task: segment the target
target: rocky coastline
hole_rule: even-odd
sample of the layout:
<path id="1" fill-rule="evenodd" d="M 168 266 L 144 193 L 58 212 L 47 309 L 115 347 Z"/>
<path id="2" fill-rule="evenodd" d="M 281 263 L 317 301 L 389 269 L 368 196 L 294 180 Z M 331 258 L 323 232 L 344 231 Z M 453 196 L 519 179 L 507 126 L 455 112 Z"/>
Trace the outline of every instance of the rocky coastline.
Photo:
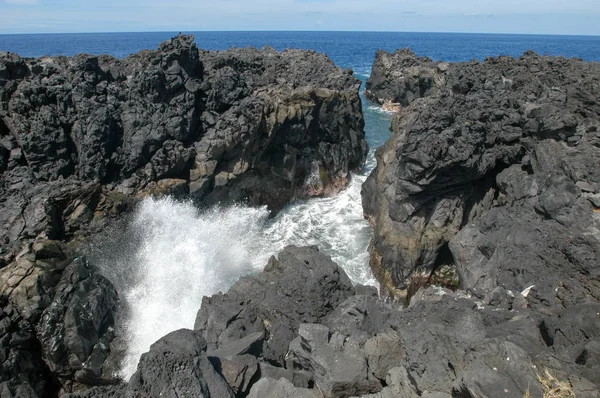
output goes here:
<path id="1" fill-rule="evenodd" d="M 273 50 L 239 49 L 217 52 L 199 51 L 191 36 L 179 36 L 160 45 L 157 51 L 144 51 L 121 60 L 106 56 L 79 55 L 71 58 L 64 57 L 29 59 L 5 52 L 0 59 L 0 118 L 2 189 L 1 240 L 9 246 L 2 254 L 8 263 L 19 249 L 20 242 L 43 233 L 50 239 L 70 238 L 93 226 L 103 227 L 105 219 L 119 213 L 137 199 L 152 195 L 192 196 L 205 205 L 243 201 L 254 206 L 265 205 L 275 212 L 294 199 L 333 194 L 346 186 L 350 172 L 362 168 L 368 149 L 364 136 L 364 123 L 358 91 L 360 83 L 350 72 L 339 69 L 323 55 L 310 51 L 289 50 L 279 54 Z"/>
<path id="2" fill-rule="evenodd" d="M 27 59 L 0 53 L 0 210 L 2 248 L 0 268 L 0 397 L 373 397 L 545 397 L 546 384 L 580 397 L 598 397 L 600 388 L 600 64 L 526 53 L 520 58 L 501 57 L 466 63 L 435 62 L 406 50 L 377 53 L 365 92 L 373 102 L 393 105 L 392 138 L 376 152 L 378 165 L 362 188 L 364 211 L 375 227 L 370 249 L 372 269 L 382 288 L 353 285 L 343 269 L 315 247 L 288 247 L 268 261 L 262 273 L 241 278 L 228 291 L 204 298 L 192 330 L 178 330 L 160 339 L 142 356 L 137 371 L 127 383 L 116 376 L 122 351 L 118 337 L 119 292 L 85 255 L 87 245 L 109 226 L 122 221 L 143 197 L 168 195 L 194 199 L 199 206 L 242 201 L 277 212 L 293 199 L 334 194 L 346 186 L 351 172 L 363 166 L 367 151 L 358 80 L 324 56 L 310 51 L 237 49 L 215 52 L 199 51 L 190 36 L 178 36 L 157 48 L 119 60 L 105 55 Z"/>
<path id="3" fill-rule="evenodd" d="M 563 377 L 587 377 L 589 382 L 598 385 L 599 381 L 580 359 L 587 356 L 585 346 L 597 344 L 599 327 L 600 269 L 599 203 L 600 177 L 597 172 L 600 156 L 600 64 L 527 52 L 518 59 L 507 57 L 488 58 L 484 61 L 451 64 L 418 57 L 407 48 L 391 54 L 378 52 L 367 88 L 370 98 L 402 104 L 402 108 L 392 121 L 392 137 L 377 153 L 378 166 L 363 186 L 363 207 L 375 224 L 375 233 L 371 246 L 371 267 L 378 276 L 386 293 L 410 304 L 421 287 L 438 284 L 476 297 L 483 308 L 513 311 L 515 323 L 518 319 L 531 324 L 531 337 L 554 351 L 555 359 L 532 364 L 561 373 Z M 586 329 L 576 321 L 569 321 L 570 325 L 556 326 L 562 320 L 583 317 L 587 309 L 593 309 L 589 314 L 595 332 L 565 339 L 565 347 L 557 347 L 555 337 L 568 335 L 566 328 Z M 532 360 L 540 355 L 525 338 L 505 331 L 498 337 L 511 340 L 527 352 Z M 477 383 L 492 381 L 488 377 L 480 379 Z M 495 396 L 489 391 L 483 396 Z"/>
<path id="4" fill-rule="evenodd" d="M 86 247 L 110 225 L 126 221 L 126 217 L 144 197 L 170 195 L 194 200 L 201 206 L 242 202 L 255 206 L 267 206 L 273 214 L 295 199 L 336 194 L 348 184 L 350 172 L 362 168 L 367 152 L 358 81 L 349 70 L 339 69 L 324 55 L 302 50 L 242 49 L 215 52 L 199 51 L 191 36 L 180 35 L 161 44 L 156 51 L 144 51 L 121 60 L 108 56 L 44 57 L 30 60 L 11 53 L 0 53 L 0 217 L 1 229 L 0 278 L 0 364 L 0 396 L 51 396 L 96 385 L 116 384 L 119 348 L 115 348 L 115 313 L 119 306 L 118 295 L 111 283 L 85 257 Z"/>

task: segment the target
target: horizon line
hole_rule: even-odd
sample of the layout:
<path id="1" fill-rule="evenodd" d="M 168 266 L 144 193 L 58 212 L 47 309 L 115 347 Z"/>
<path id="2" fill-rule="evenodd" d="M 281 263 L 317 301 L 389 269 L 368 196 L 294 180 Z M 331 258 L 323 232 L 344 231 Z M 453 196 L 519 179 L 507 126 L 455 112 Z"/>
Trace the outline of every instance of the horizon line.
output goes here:
<path id="1" fill-rule="evenodd" d="M 450 34 L 473 35 L 497 35 L 542 36 L 584 37 L 595 37 L 600 38 L 600 34 L 576 34 L 554 33 L 520 33 L 498 32 L 471 32 L 449 31 L 418 31 L 366 30 L 272 30 L 258 29 L 256 30 L 193 30 L 179 31 L 179 33 L 187 34 L 200 33 L 391 33 L 414 34 Z M 105 31 L 83 32 L 37 32 L 15 33 L 0 33 L 0 36 L 35 35 L 77 35 L 100 34 L 126 34 L 137 33 L 141 34 L 148 33 L 177 33 L 177 30 L 150 30 L 146 31 Z"/>

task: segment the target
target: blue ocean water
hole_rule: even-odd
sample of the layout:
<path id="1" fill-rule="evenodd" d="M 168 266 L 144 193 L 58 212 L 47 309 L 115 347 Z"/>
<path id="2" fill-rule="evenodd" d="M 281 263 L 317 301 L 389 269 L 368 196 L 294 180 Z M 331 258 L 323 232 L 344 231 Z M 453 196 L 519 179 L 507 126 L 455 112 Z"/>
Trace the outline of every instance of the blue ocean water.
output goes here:
<path id="1" fill-rule="evenodd" d="M 533 50 L 541 54 L 560 55 L 570 58 L 577 57 L 590 61 L 600 61 L 600 36 L 503 35 L 497 34 L 422 33 L 362 32 L 188 32 L 195 35 L 198 46 L 203 49 L 212 50 L 251 46 L 261 48 L 267 45 L 279 50 L 290 48 L 312 49 L 326 54 L 339 66 L 352 68 L 358 73 L 369 71 L 376 49 L 392 51 L 398 48 L 409 47 L 419 55 L 451 62 L 475 59 L 483 60 L 487 56 L 508 55 L 516 57 L 528 50 Z M 108 54 L 121 58 L 144 49 L 155 49 L 159 43 L 177 34 L 177 32 L 151 32 L 147 33 L 113 33 L 0 35 L 0 51 L 10 51 L 26 57 L 65 55 L 69 56 L 80 53 L 99 54 Z"/>

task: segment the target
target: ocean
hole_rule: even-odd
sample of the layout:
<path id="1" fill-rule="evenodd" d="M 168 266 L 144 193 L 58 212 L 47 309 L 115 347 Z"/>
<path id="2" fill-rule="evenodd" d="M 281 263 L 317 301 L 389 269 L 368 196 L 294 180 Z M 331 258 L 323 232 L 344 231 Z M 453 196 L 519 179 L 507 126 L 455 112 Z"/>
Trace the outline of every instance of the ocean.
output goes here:
<path id="1" fill-rule="evenodd" d="M 380 49 L 389 51 L 408 46 L 418 55 L 449 62 L 468 61 L 474 59 L 482 60 L 488 56 L 507 55 L 517 57 L 527 50 L 533 50 L 540 54 L 569 57 L 578 57 L 588 61 L 600 61 L 600 36 L 572 36 L 436 33 L 355 32 L 182 32 L 195 35 L 199 48 L 210 50 L 220 50 L 232 47 L 257 47 L 270 46 L 278 50 L 289 48 L 311 49 L 326 53 L 338 66 L 354 68 L 359 74 L 369 70 L 376 50 Z M 145 33 L 96 33 L 74 34 L 32 34 L 0 35 L 0 51 L 11 51 L 25 57 L 37 57 L 45 55 L 74 55 L 79 53 L 108 54 L 121 58 L 144 49 L 155 49 L 159 43 L 174 36 L 179 32 L 149 32 Z"/>
<path id="2" fill-rule="evenodd" d="M 139 357 L 156 340 L 174 330 L 192 327 L 203 296 L 225 291 L 241 276 L 261 271 L 271 255 L 275 255 L 287 245 L 317 245 L 344 269 L 355 283 L 377 285 L 369 270 L 367 249 L 372 233 L 370 225 L 364 220 L 360 194 L 361 185 L 375 166 L 374 150 L 388 140 L 391 115 L 362 97 L 366 136 L 371 149 L 367 162 L 362 172 L 354 176 L 347 190 L 336 197 L 315 199 L 291 204 L 274 218 L 270 218 L 266 209 L 235 206 L 228 208 L 214 208 L 201 212 L 189 203 L 165 199 L 144 201 L 133 215 L 129 231 L 114 231 L 112 242 L 126 240 L 131 233 L 140 241 L 135 250 L 121 250 L 113 245 L 100 245 L 92 255 L 95 262 L 114 283 L 128 309 L 121 323 L 127 344 L 127 357 L 120 373 L 127 378 L 135 371 Z M 193 32 L 199 49 L 214 50 L 251 46 L 259 48 L 269 46 L 279 50 L 290 48 L 312 49 L 327 54 L 339 67 L 352 68 L 359 79 L 366 83 L 377 48 L 391 51 L 408 46 L 418 55 L 451 62 L 481 60 L 488 56 L 509 55 L 515 57 L 530 49 L 538 53 L 600 61 L 600 37 L 423 33 L 312 32 Z M 26 57 L 37 57 L 45 55 L 106 54 L 121 58 L 144 49 L 155 49 L 159 43 L 174 36 L 177 32 L 136 33 L 0 35 L 0 51 L 10 51 Z"/>

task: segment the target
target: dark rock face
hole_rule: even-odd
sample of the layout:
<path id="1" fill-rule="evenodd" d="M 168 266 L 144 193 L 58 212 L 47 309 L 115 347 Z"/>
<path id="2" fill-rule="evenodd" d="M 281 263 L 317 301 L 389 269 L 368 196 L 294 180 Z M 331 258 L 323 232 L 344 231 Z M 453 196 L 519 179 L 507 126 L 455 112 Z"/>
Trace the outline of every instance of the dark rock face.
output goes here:
<path id="1" fill-rule="evenodd" d="M 236 199 L 247 197 L 252 204 L 267 204 L 277 211 L 294 196 L 308 197 L 336 192 L 348 182 L 348 171 L 362 167 L 367 150 L 363 130 L 364 125 L 358 90 L 360 83 L 350 72 L 337 69 L 325 56 L 307 51 L 286 51 L 280 54 L 272 50 L 233 49 L 224 52 L 204 53 L 201 57 L 206 69 L 207 98 L 206 109 L 202 116 L 204 136 L 196 146 L 195 168 L 191 176 L 198 187 L 206 178 L 214 180 L 209 200 Z"/>
<path id="2" fill-rule="evenodd" d="M 439 91 L 438 86 L 441 82 L 439 71 L 443 72 L 444 64 L 440 64 L 440 69 L 436 68 L 436 64 L 427 57 L 417 57 L 410 49 L 400 49 L 392 54 L 379 50 L 376 54 L 371 74 L 366 85 L 366 95 L 371 101 L 381 104 L 388 102 L 397 103 L 403 106 L 407 106 L 416 99 L 428 96 Z"/>
<path id="3" fill-rule="evenodd" d="M 320 395 L 314 390 L 295 387 L 289 380 L 282 378 L 277 380 L 272 378 L 261 378 L 253 387 L 247 398 L 278 398 L 282 397 L 291 398 L 318 398 Z"/>
<path id="4" fill-rule="evenodd" d="M 389 291 L 397 294 L 422 280 L 427 280 L 436 268 L 445 264 L 456 266 L 461 288 L 491 291 L 498 286 L 518 293 L 535 284 L 530 293 L 540 307 L 560 309 L 598 297 L 600 286 L 597 259 L 600 254 L 598 205 L 596 196 L 600 193 L 600 176 L 594 166 L 600 159 L 600 83 L 600 64 L 540 56 L 528 52 L 518 59 L 503 57 L 461 64 L 434 63 L 404 50 L 391 55 L 380 52 L 374 65 L 371 92 L 374 96 L 407 105 L 392 122 L 393 137 L 378 153 L 378 166 L 363 187 L 363 206 L 377 227 L 372 245 L 372 266 Z M 431 81 L 433 86 L 417 95 L 413 85 L 417 82 Z M 397 85 L 404 89 L 392 91 Z"/>
<path id="5" fill-rule="evenodd" d="M 0 361 L 2 365 L 0 379 L 8 383 L 6 388 L 16 391 L 16 387 L 33 390 L 39 397 L 53 397 L 59 390 L 70 391 L 83 385 L 112 384 L 117 382 L 113 373 L 117 365 L 110 355 L 114 334 L 114 315 L 118 302 L 118 297 L 110 282 L 98 274 L 96 269 L 83 258 L 73 259 L 74 255 L 62 243 L 50 241 L 38 241 L 17 260 L 0 270 L 0 295 L 2 308 L 0 312 Z"/>
<path id="6" fill-rule="evenodd" d="M 375 398 L 398 397 L 485 397 L 524 396 L 527 390 L 535 397 L 542 397 L 543 389 L 538 379 L 547 370 L 583 396 L 593 397 L 599 386 L 598 335 L 600 331 L 600 303 L 576 304 L 557 313 L 540 312 L 534 293 L 523 295 L 506 289 L 456 291 L 434 286 L 418 291 L 408 308 L 401 308 L 384 302 L 369 289 L 362 287 L 351 288 L 344 283 L 327 283 L 327 288 L 319 281 L 344 280 L 343 272 L 313 248 L 289 247 L 281 253 L 278 260 L 272 259 L 262 274 L 240 281 L 225 295 L 220 294 L 204 301 L 196 322 L 197 332 L 209 339 L 207 356 L 239 396 L 261 396 L 308 397 L 312 396 L 335 397 L 367 396 Z M 295 295 L 284 293 L 287 286 L 294 286 Z M 271 297 L 279 291 L 280 302 L 274 302 Z M 258 360 L 259 372 L 254 371 Z"/>
<path id="7" fill-rule="evenodd" d="M 234 355 L 249 353 L 262 357 L 273 364 L 284 365 L 289 343 L 295 338 L 300 323 L 318 323 L 347 298 L 354 294 L 352 283 L 343 270 L 315 248 L 288 247 L 275 258 L 271 258 L 263 273 L 250 277 L 241 278 L 226 294 L 218 294 L 210 298 L 205 298 L 196 319 L 194 328 L 206 339 L 209 351 L 224 350 L 233 346 L 239 346 L 241 341 L 250 337 L 253 344 L 242 344 L 247 350 L 234 352 Z"/>
<path id="8" fill-rule="evenodd" d="M 263 273 L 242 279 L 225 294 L 219 294 L 204 300 L 196 321 L 195 329 L 208 342 L 208 355 L 221 373 L 238 392 L 248 391 L 248 387 L 240 388 L 251 374 L 255 379 L 248 385 L 250 396 L 309 396 L 344 397 L 381 391 L 387 372 L 401 359 L 403 350 L 399 343 L 400 337 L 386 326 L 394 310 L 381 301 L 370 289 L 353 287 L 345 272 L 314 247 L 299 248 L 291 246 L 269 261 Z M 260 374 L 253 370 L 257 359 L 260 364 Z"/>
<path id="9" fill-rule="evenodd" d="M 276 212 L 294 198 L 331 194 L 345 187 L 350 171 L 361 168 L 367 152 L 359 92 L 360 83 L 351 73 L 337 68 L 326 56 L 307 51 L 287 51 L 279 54 L 273 50 L 237 49 L 220 52 L 199 52 L 191 36 L 179 36 L 160 45 L 156 51 L 144 51 L 121 60 L 106 56 L 88 56 L 24 59 L 12 54 L 0 53 L 0 171 L 2 175 L 2 223 L 5 227 L 0 238 L 8 244 L 44 233 L 51 239 L 70 234 L 106 215 L 102 203 L 112 200 L 123 201 L 119 196 L 140 197 L 150 194 L 191 193 L 208 203 L 227 200 L 245 200 L 254 205 L 267 205 Z"/>
<path id="10" fill-rule="evenodd" d="M 547 370 L 582 396 L 598 395 L 598 368 L 594 359 L 597 355 L 600 285 L 600 223 L 599 210 L 600 178 L 596 166 L 600 160 L 600 64 L 541 56 L 528 52 L 518 59 L 502 57 L 451 65 L 417 57 L 407 49 L 391 54 L 378 52 L 368 90 L 370 99 L 401 104 L 402 108 L 392 121 L 392 138 L 377 152 L 378 166 L 363 187 L 363 206 L 375 225 L 375 235 L 371 245 L 371 265 L 385 292 L 411 305 L 406 310 L 393 312 L 385 323 L 401 336 L 404 357 L 386 374 L 387 386 L 377 396 L 430 396 L 479 397 L 523 396 L 529 386 L 530 396 L 543 396 L 539 380 Z M 454 270 L 457 280 L 447 284 L 458 292 L 438 287 L 418 288 L 439 279 L 440 269 Z"/>
<path id="11" fill-rule="evenodd" d="M 325 396 L 332 397 L 340 397 L 357 396 L 380 391 L 382 387 L 381 383 L 370 370 L 370 366 L 377 367 L 377 358 L 368 358 L 365 354 L 368 344 L 362 348 L 359 342 L 354 340 L 354 336 L 349 336 L 339 333 L 330 334 L 330 329 L 323 325 L 309 324 L 301 324 L 298 332 L 299 336 L 289 344 L 288 368 L 301 368 L 313 375 L 316 383 Z M 384 355 L 391 357 L 393 362 L 397 361 L 401 356 L 401 349 L 396 338 L 395 344 L 390 344 L 398 350 L 387 351 Z M 384 348 L 380 347 L 378 355 L 381 355 Z M 384 376 L 390 368 L 383 369 Z"/>
<path id="12" fill-rule="evenodd" d="M 82 390 L 86 386 L 103 385 L 88 396 L 122 393 L 122 388 L 105 386 L 116 383 L 114 373 L 117 359 L 111 346 L 114 336 L 114 314 L 119 300 L 113 286 L 82 259 L 73 261 L 84 246 L 112 221 L 119 221 L 140 200 L 147 196 L 190 195 L 205 205 L 230 201 L 244 201 L 277 211 L 293 199 L 334 194 L 347 184 L 351 171 L 363 166 L 367 150 L 357 79 L 350 72 L 339 69 L 325 56 L 309 51 L 285 51 L 241 49 L 219 52 L 200 52 L 190 36 L 179 36 L 161 44 L 156 51 L 144 51 L 121 60 L 106 56 L 45 57 L 29 60 L 10 53 L 0 53 L 0 225 L 0 299 L 1 395 L 25 395 L 32 391 L 39 396 Z M 259 369 L 256 363 L 234 376 L 236 362 L 228 363 L 231 377 L 240 376 L 236 392 L 248 393 L 249 381 Z M 273 356 L 283 357 L 287 345 L 285 337 Z M 263 344 L 263 336 L 246 347 L 250 352 Z M 243 349 L 233 357 L 246 355 Z"/>
<path id="13" fill-rule="evenodd" d="M 160 340 L 143 356 L 137 372 L 127 385 L 100 387 L 70 397 L 112 396 L 116 397 L 172 395 L 259 397 L 339 397 L 363 396 L 374 398 L 409 397 L 429 397 L 433 398 L 525 396 L 527 390 L 535 397 L 542 397 L 543 389 L 537 378 L 547 370 L 583 397 L 598 396 L 600 368 L 598 344 L 600 333 L 600 303 L 576 304 L 556 314 L 540 313 L 535 306 L 536 299 L 530 293 L 527 297 L 502 289 L 483 296 L 434 286 L 419 290 L 408 308 L 393 306 L 383 301 L 368 288 L 349 286 L 344 272 L 314 248 L 288 247 L 258 275 L 243 279 L 226 294 L 206 298 L 198 315 L 195 331 L 178 331 Z M 281 303 L 273 301 L 278 292 Z"/>
<path id="14" fill-rule="evenodd" d="M 339 306 L 359 292 L 368 293 L 368 300 L 378 300 L 369 289 L 355 289 L 344 271 L 314 247 L 299 248 L 291 246 L 270 260 L 262 273 L 241 279 L 227 293 L 205 298 L 198 314 L 194 331 L 182 330 L 170 334 L 153 345 L 148 353 L 143 355 L 137 370 L 128 383 L 112 387 L 101 386 L 67 396 L 86 398 L 99 396 L 130 397 L 169 396 L 235 397 L 298 396 L 306 397 L 323 396 L 314 386 L 324 389 L 330 374 L 339 376 L 341 372 L 332 365 L 325 373 L 316 372 L 308 366 L 302 369 L 299 362 L 290 353 L 306 322 L 319 322 L 327 318 Z M 352 391 L 376 392 L 382 389 L 381 383 L 367 365 L 367 354 L 361 354 L 361 369 L 353 383 L 359 387 L 344 392 L 338 391 L 346 384 L 333 383 L 336 393 L 328 396 L 349 396 Z M 388 365 L 373 360 L 373 366 L 381 373 L 387 372 Z M 336 321 L 344 316 L 339 312 L 330 319 Z M 369 353 L 378 351 L 374 346 Z M 387 348 L 382 346 L 380 354 Z M 315 326 L 327 329 L 324 325 Z"/>
<path id="15" fill-rule="evenodd" d="M 532 397 L 542 397 L 543 390 L 538 378 L 548 371 L 575 391 L 581 391 L 581 396 L 593 396 L 598 393 L 599 379 L 576 359 L 582 352 L 584 345 L 593 346 L 598 325 L 598 304 L 589 304 L 572 307 L 567 314 L 544 316 L 533 309 L 503 308 L 463 292 L 454 292 L 438 287 L 431 287 L 426 290 L 421 290 L 418 299 L 413 301 L 410 308 L 394 312 L 385 326 L 399 337 L 397 343 L 402 349 L 402 355 L 392 356 L 387 364 L 386 386 L 379 393 L 367 396 L 374 398 L 402 396 L 411 397 L 425 396 L 438 397 L 481 397 L 524 396 L 528 389 Z M 564 339 L 560 348 L 547 345 L 545 329 L 540 325 L 560 323 L 563 318 L 565 333 L 572 339 L 569 344 Z M 577 336 L 569 335 L 569 331 L 582 330 Z M 505 292 L 503 297 L 508 300 L 515 299 Z M 572 321 L 572 327 L 564 325 L 568 321 Z M 576 346 L 573 350 L 564 349 Z"/>
<path id="16" fill-rule="evenodd" d="M 116 374 L 116 363 L 111 367 L 107 359 L 110 353 L 110 345 L 115 336 L 114 325 L 115 327 L 114 313 L 117 307 L 118 299 L 116 291 L 107 279 L 97 274 L 82 259 L 77 259 L 63 271 L 62 279 L 57 286 L 54 300 L 45 310 L 38 325 L 38 334 L 45 354 L 44 359 L 55 376 L 66 379 L 62 381 L 63 386 L 73 381 L 87 385 L 108 384 L 114 383 L 114 373 Z"/>
<path id="17" fill-rule="evenodd" d="M 251 355 L 240 355 L 229 357 L 209 357 L 210 362 L 212 363 L 215 369 L 225 380 L 231 388 L 233 393 L 237 396 L 246 396 L 250 391 L 251 385 L 256 382 L 259 376 L 259 366 L 257 358 Z"/>
<path id="18" fill-rule="evenodd" d="M 195 332 L 188 330 L 179 330 L 166 336 L 151 346 L 150 352 L 142 355 L 137 371 L 130 379 L 125 395 L 127 397 L 180 397 L 184 396 L 195 397 L 234 397 L 233 393 L 223 378 L 216 372 L 206 356 L 206 342 Z"/>

